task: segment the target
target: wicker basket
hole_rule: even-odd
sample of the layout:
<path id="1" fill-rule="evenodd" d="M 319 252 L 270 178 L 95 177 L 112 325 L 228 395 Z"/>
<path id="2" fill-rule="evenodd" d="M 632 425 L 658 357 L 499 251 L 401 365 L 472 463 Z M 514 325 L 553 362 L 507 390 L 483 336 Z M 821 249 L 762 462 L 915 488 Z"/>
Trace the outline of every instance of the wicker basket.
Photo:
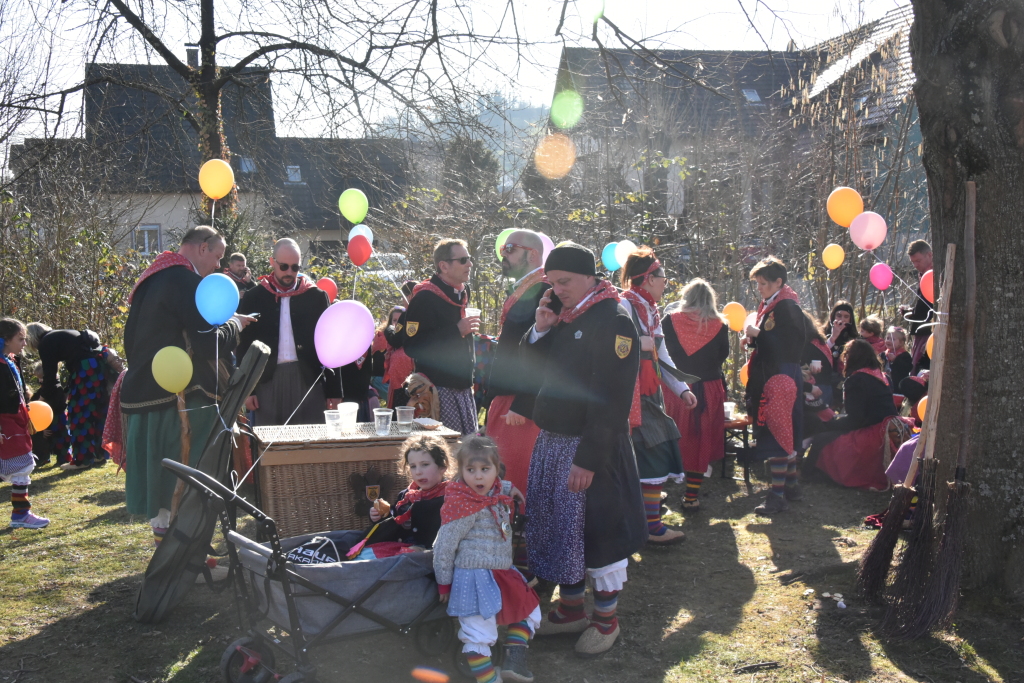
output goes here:
<path id="1" fill-rule="evenodd" d="M 398 449 L 409 436 L 426 434 L 444 437 L 451 445 L 462 435 L 445 427 L 431 431 L 414 428 L 413 434 L 399 434 L 394 423 L 388 436 L 377 435 L 373 423 L 358 423 L 355 429 L 338 439 L 328 438 L 325 425 L 294 425 L 259 427 L 255 429 L 258 453 L 262 453 L 259 463 L 259 506 L 275 521 L 281 538 L 323 531 L 366 528 L 370 522 L 367 516 L 369 502 L 378 496 L 393 499 L 395 494 L 407 485 L 407 479 L 399 472 Z M 374 490 L 374 484 L 362 480 L 354 486 L 352 477 L 365 478 L 372 469 L 379 475 L 392 475 L 392 485 L 386 490 Z"/>

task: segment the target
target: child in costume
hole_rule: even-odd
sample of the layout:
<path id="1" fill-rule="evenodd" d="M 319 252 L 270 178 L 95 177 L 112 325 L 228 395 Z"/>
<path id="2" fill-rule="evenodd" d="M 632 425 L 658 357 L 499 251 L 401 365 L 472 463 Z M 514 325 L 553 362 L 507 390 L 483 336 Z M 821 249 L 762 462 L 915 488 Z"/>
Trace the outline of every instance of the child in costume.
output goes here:
<path id="1" fill-rule="evenodd" d="M 0 322 L 0 336 L 3 342 L 3 357 L 4 363 L 0 364 L 0 479 L 11 484 L 12 513 L 9 527 L 14 528 L 42 529 L 49 524 L 49 519 L 32 514 L 27 490 L 31 480 L 30 475 L 35 466 L 25 386 L 21 373 L 19 356 L 26 344 L 27 332 L 24 324 L 12 318 L 2 318 Z"/>
<path id="2" fill-rule="evenodd" d="M 378 499 L 368 513 L 372 523 L 383 522 L 367 539 L 367 545 L 383 542 L 406 542 L 426 548 L 431 548 L 441 526 L 441 509 L 448 483 L 445 479 L 450 459 L 449 447 L 443 438 L 432 436 L 415 436 L 409 438 L 401 445 L 399 458 L 411 481 L 409 487 L 400 492 L 393 508 L 385 501 Z"/>
<path id="3" fill-rule="evenodd" d="M 514 498 L 522 501 L 522 494 L 508 482 L 499 479 L 501 461 L 495 444 L 489 437 L 465 437 L 457 457 L 459 478 L 448 485 L 445 501 L 441 511 L 442 525 L 434 546 L 434 569 L 442 602 L 448 602 L 448 614 L 460 618 L 459 639 L 464 643 L 463 650 L 478 683 L 514 682 L 529 683 L 534 679 L 526 664 L 526 651 L 529 641 L 540 622 L 539 599 L 522 575 L 513 567 L 511 513 Z M 500 672 L 495 669 L 490 658 L 490 647 L 498 641 L 498 624 L 508 624 L 504 663 Z"/>

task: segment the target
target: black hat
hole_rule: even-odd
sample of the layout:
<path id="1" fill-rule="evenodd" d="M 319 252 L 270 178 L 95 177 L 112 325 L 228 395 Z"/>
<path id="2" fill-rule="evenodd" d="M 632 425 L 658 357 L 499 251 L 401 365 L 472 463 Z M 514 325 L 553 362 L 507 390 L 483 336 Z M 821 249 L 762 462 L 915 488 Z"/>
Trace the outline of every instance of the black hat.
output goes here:
<path id="1" fill-rule="evenodd" d="M 546 272 L 557 271 L 562 271 L 590 276 L 597 276 L 594 253 L 583 246 L 570 241 L 566 241 L 559 244 L 551 251 L 545 262 L 544 268 Z"/>

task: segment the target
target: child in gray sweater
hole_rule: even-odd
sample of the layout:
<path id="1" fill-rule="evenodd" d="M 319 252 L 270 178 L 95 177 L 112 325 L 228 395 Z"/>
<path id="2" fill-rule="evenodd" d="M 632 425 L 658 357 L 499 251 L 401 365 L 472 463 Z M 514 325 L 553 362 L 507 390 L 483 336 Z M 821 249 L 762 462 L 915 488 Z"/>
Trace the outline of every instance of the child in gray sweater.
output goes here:
<path id="1" fill-rule="evenodd" d="M 512 563 L 512 544 L 511 511 L 514 499 L 522 500 L 522 494 L 508 482 L 497 479 L 501 464 L 496 445 L 487 437 L 465 438 L 457 455 L 459 477 L 448 485 L 441 513 L 441 527 L 434 544 L 434 569 L 442 602 L 448 602 L 448 614 L 460 618 L 459 638 L 464 643 L 463 651 L 478 683 L 533 682 L 533 676 L 526 665 L 527 644 L 540 622 L 539 599 Z M 499 624 L 509 624 L 505 644 L 505 660 L 500 672 L 495 669 L 490 658 L 490 647 L 497 642 Z"/>

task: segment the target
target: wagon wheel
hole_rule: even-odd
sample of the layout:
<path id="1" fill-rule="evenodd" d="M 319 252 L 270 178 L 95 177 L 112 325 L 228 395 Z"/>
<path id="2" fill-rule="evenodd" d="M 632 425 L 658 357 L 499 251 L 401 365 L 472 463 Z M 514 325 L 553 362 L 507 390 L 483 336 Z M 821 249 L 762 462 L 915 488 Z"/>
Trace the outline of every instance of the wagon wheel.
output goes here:
<path id="1" fill-rule="evenodd" d="M 415 630 L 415 643 L 419 652 L 425 656 L 440 655 L 450 648 L 455 638 L 455 628 L 452 619 L 446 617 L 440 619 L 424 622 L 418 625 Z"/>
<path id="2" fill-rule="evenodd" d="M 231 643 L 226 649 L 221 659 L 220 669 L 226 683 L 267 683 L 272 679 L 275 660 L 273 650 L 269 647 L 260 648 L 253 637 L 243 637 Z"/>

